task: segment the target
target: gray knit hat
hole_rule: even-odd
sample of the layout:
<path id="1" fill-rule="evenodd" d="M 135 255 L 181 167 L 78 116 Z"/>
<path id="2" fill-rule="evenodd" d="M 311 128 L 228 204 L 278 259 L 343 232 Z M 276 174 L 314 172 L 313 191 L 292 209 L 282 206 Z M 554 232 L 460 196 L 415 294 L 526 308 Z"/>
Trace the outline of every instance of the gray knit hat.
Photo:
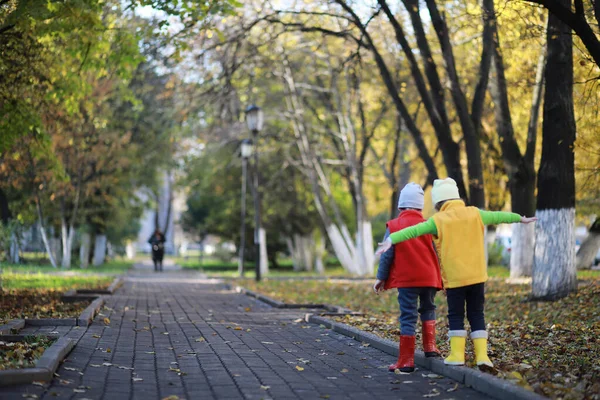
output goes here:
<path id="1" fill-rule="evenodd" d="M 406 208 L 423 209 L 424 205 L 424 192 L 421 186 L 416 183 L 413 182 L 409 183 L 401 190 L 398 202 L 398 208 Z"/>

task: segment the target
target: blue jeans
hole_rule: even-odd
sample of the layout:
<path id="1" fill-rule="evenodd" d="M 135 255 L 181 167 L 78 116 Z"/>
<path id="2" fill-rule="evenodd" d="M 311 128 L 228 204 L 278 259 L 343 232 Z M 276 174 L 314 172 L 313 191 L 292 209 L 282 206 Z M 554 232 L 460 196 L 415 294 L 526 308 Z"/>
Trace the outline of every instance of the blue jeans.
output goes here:
<path id="1" fill-rule="evenodd" d="M 401 335 L 414 336 L 418 313 L 421 317 L 421 321 L 435 320 L 435 311 L 436 307 L 434 301 L 437 289 L 429 287 L 420 287 L 416 288 L 398 288 L 398 298 L 401 314 L 399 319 Z M 418 300 L 420 306 L 417 310 L 417 304 Z"/>
<path id="2" fill-rule="evenodd" d="M 485 330 L 486 328 L 484 317 L 484 303 L 485 299 L 484 290 L 484 283 L 480 283 L 472 285 L 450 289 L 446 290 L 448 306 L 448 310 L 449 330 L 464 330 L 465 304 L 466 303 L 467 318 L 469 322 L 472 331 Z"/>

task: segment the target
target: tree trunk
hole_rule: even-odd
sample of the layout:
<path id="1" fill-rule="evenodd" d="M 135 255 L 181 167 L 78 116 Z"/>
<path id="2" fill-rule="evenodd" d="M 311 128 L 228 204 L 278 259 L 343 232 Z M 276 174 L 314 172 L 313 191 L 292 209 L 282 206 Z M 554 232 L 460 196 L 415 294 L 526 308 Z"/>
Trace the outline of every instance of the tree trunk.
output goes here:
<path id="1" fill-rule="evenodd" d="M 80 253 L 80 268 L 87 268 L 89 264 L 89 260 L 91 243 L 91 234 L 86 232 L 81 234 Z"/>
<path id="2" fill-rule="evenodd" d="M 515 138 L 509 104 L 506 78 L 498 31 L 494 13 L 490 13 L 494 20 L 491 25 L 494 41 L 492 71 L 494 72 L 490 83 L 490 93 L 495 105 L 494 111 L 497 130 L 501 140 L 502 156 L 509 181 L 509 189 L 511 194 L 512 212 L 531 217 L 535 212 L 535 187 L 536 179 L 534 167 L 534 156 L 536 144 L 538 118 L 541 101 L 541 93 L 543 86 L 543 74 L 545 62 L 545 53 L 543 49 L 538 63 L 528 130 L 526 151 L 523 157 Z M 530 276 L 533 266 L 535 238 L 533 236 L 535 232 L 535 228 L 514 225 L 511 241 L 511 278 Z"/>
<path id="3" fill-rule="evenodd" d="M 259 264 L 261 276 L 265 276 L 268 274 L 269 270 L 267 251 L 267 243 L 266 232 L 265 228 L 261 226 L 259 232 L 259 244 L 260 252 L 259 256 L 260 260 Z"/>
<path id="4" fill-rule="evenodd" d="M 8 199 L 4 191 L 0 188 L 0 220 L 2 224 L 7 225 L 8 223 L 12 218 L 11 212 L 10 211 Z"/>
<path id="5" fill-rule="evenodd" d="M 526 277 L 530 277 L 532 273 L 534 259 L 535 243 L 535 224 L 513 224 L 512 227 L 511 246 L 510 261 L 510 275 L 511 279 Z"/>
<path id="6" fill-rule="evenodd" d="M 64 268 L 70 268 L 71 262 L 71 248 L 69 238 L 71 236 L 68 232 L 68 228 L 66 218 L 63 213 L 61 220 L 61 233 L 62 253 L 62 257 L 61 266 Z"/>
<path id="7" fill-rule="evenodd" d="M 17 233 L 13 231 L 10 238 L 9 260 L 12 264 L 18 264 L 20 261 L 20 256 L 19 254 L 20 250 L 18 234 Z"/>
<path id="8" fill-rule="evenodd" d="M 569 29 L 555 15 L 550 15 L 548 20 L 547 39 L 547 66 L 545 74 L 546 88 L 544 99 L 542 153 L 538 177 L 537 216 L 535 258 L 533 271 L 532 294 L 535 299 L 555 300 L 566 296 L 577 289 L 577 283 L 575 263 L 575 186 L 573 146 L 576 134 L 572 95 L 573 83 L 573 56 L 572 37 Z M 565 7 L 570 8 L 570 0 L 559 0 Z"/>
<path id="9" fill-rule="evenodd" d="M 576 269 L 590 269 L 593 265 L 597 253 L 600 248 L 600 218 L 597 218 L 590 228 L 588 236 L 581 245 L 576 255 Z"/>
<path id="10" fill-rule="evenodd" d="M 467 167 L 469 178 L 469 203 L 474 206 L 481 208 L 485 207 L 485 199 L 483 173 L 483 169 L 481 159 L 481 149 L 479 141 L 479 136 L 470 114 L 466 97 L 460 85 L 460 81 L 456 68 L 456 64 L 446 22 L 439 12 L 435 0 L 425 0 L 432 20 L 433 25 L 440 43 L 443 57 L 448 75 L 451 85 L 451 92 L 456 111 L 462 128 L 468 162 Z"/>
<path id="11" fill-rule="evenodd" d="M 287 240 L 288 245 L 292 258 L 294 271 L 310 271 L 313 269 L 314 253 L 314 243 L 311 235 L 305 235 L 295 234 L 292 238 Z"/>
<path id="12" fill-rule="evenodd" d="M 326 251 L 325 244 L 325 240 L 322 234 L 320 232 L 315 235 L 316 236 L 315 243 L 316 241 L 315 250 L 315 261 L 314 263 L 315 267 L 315 271 L 322 276 L 325 272 L 325 268 L 323 259 L 325 255 Z"/>
<path id="13" fill-rule="evenodd" d="M 93 262 L 92 262 L 94 266 L 99 266 L 103 264 L 106 256 L 107 239 L 106 235 L 102 234 L 96 234 L 94 246 L 94 251 Z"/>
<path id="14" fill-rule="evenodd" d="M 36 196 L 36 211 L 37 209 L 39 227 L 42 238 L 44 245 L 52 266 L 55 268 L 59 268 L 51 246 L 47 236 L 45 228 L 43 222 L 43 216 L 39 196 Z"/>

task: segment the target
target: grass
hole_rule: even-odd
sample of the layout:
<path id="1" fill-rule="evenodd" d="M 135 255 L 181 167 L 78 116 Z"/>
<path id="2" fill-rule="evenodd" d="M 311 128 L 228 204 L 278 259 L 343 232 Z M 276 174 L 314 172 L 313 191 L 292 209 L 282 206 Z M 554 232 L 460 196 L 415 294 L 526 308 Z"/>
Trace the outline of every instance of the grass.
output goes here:
<path id="1" fill-rule="evenodd" d="M 1 276 L 2 280 L 2 287 L 5 289 L 30 289 L 39 288 L 65 291 L 71 289 L 96 288 L 103 288 L 108 287 L 114 278 L 108 276 L 88 275 L 82 275 L 66 276 L 50 274 L 39 272 L 27 272 L 23 273 L 19 271 L 8 270 L 4 270 Z"/>
<path id="2" fill-rule="evenodd" d="M 595 398 L 600 392 L 600 369 L 597 363 L 600 356 L 600 271 L 580 271 L 577 276 L 583 280 L 578 292 L 555 302 L 532 302 L 526 301 L 530 291 L 530 284 L 510 284 L 504 278 L 508 277 L 508 269 L 504 267 L 491 267 L 488 272 L 491 278 L 486 284 L 486 320 L 490 337 L 490 356 L 494 362 L 499 376 L 513 380 L 520 385 L 552 398 Z M 327 303 L 344 306 L 365 313 L 365 317 L 338 317 L 340 321 L 389 339 L 397 340 L 399 334 L 398 315 L 398 306 L 394 289 L 375 296 L 371 288 L 372 282 L 348 281 L 282 281 L 266 279 L 258 284 L 251 280 L 239 280 L 243 286 L 283 301 L 294 303 Z M 438 330 L 438 346 L 444 354 L 448 354 L 447 335 L 447 308 L 445 296 L 440 292 L 436 298 Z M 472 348 L 468 340 L 468 363 L 473 366 Z"/>
<path id="3" fill-rule="evenodd" d="M 174 261 L 185 269 L 192 269 L 202 271 L 210 277 L 239 278 L 237 262 L 225 262 L 209 258 L 204 259 L 201 263 L 199 259 L 192 259 L 176 258 Z M 267 277 L 299 277 L 320 276 L 313 271 L 294 271 L 291 260 L 280 260 L 278 269 L 271 267 Z M 347 276 L 348 274 L 339 264 L 336 259 L 329 259 L 326 263 L 326 267 L 324 276 Z M 244 263 L 246 277 L 254 277 L 255 263 Z"/>
<path id="4" fill-rule="evenodd" d="M 133 262 L 128 260 L 115 260 L 96 267 L 92 266 L 83 269 L 78 267 L 73 267 L 68 269 L 60 268 L 54 268 L 49 264 L 38 263 L 36 264 L 16 264 L 0 263 L 0 267 L 6 271 L 9 271 L 23 273 L 52 273 L 86 275 L 96 274 L 117 275 L 125 273 L 133 266 Z"/>

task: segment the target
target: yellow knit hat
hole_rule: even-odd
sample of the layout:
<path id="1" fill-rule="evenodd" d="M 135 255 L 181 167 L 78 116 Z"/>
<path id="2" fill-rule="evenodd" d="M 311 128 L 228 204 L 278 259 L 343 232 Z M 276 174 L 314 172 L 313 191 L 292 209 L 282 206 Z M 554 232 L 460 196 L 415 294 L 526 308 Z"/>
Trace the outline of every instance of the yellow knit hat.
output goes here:
<path id="1" fill-rule="evenodd" d="M 460 197 L 457 185 L 454 179 L 448 177 L 444 179 L 436 179 L 433 184 L 432 193 L 432 201 L 434 206 L 442 201 L 453 199 L 460 199 Z"/>

